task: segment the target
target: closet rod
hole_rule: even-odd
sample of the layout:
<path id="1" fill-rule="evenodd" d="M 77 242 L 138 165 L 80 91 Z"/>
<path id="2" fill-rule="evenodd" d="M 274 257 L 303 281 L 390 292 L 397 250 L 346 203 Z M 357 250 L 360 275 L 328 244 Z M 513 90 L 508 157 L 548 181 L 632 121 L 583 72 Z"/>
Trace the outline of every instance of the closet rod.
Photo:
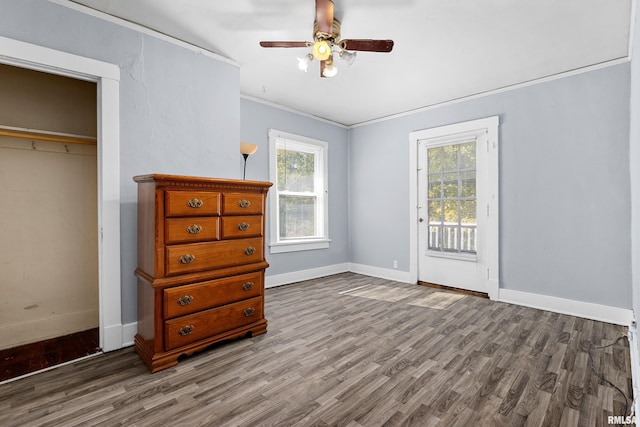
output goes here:
<path id="1" fill-rule="evenodd" d="M 95 137 L 56 133 L 30 129 L 25 129 L 6 126 L 0 126 L 0 136 L 4 136 L 28 139 L 37 139 L 37 140 L 54 142 L 80 144 L 85 145 L 96 145 L 97 141 Z"/>

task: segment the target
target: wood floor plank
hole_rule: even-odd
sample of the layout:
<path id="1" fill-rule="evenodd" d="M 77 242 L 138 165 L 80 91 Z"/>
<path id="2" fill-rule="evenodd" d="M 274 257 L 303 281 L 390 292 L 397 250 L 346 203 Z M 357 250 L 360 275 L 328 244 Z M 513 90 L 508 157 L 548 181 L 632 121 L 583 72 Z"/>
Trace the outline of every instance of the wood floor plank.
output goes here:
<path id="1" fill-rule="evenodd" d="M 406 284 L 350 273 L 346 273 L 266 290 L 265 312 L 269 322 L 268 334 L 218 344 L 183 360 L 176 366 L 151 375 L 130 347 L 0 385 L 0 426 L 42 425 L 131 426 L 165 425 L 266 426 L 414 426 L 525 425 L 566 426 L 606 424 L 607 416 L 629 412 L 632 399 L 629 347 L 623 327 L 426 287 Z M 592 367 L 623 390 L 627 398 L 593 374 Z"/>

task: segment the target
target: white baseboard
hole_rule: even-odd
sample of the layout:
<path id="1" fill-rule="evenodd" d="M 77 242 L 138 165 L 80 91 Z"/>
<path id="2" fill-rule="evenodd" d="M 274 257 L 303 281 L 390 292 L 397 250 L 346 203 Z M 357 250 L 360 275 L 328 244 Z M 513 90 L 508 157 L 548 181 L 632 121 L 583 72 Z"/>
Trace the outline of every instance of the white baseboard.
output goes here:
<path id="1" fill-rule="evenodd" d="M 134 337 L 137 332 L 137 322 L 132 322 L 134 323 L 112 325 L 104 328 L 104 336 L 101 336 L 101 347 L 103 352 L 107 352 L 121 349 L 122 348 L 128 347 L 134 344 Z"/>
<path id="2" fill-rule="evenodd" d="M 597 304 L 578 301 L 550 296 L 500 288 L 498 301 L 510 303 L 584 318 L 625 326 L 629 326 L 634 319 L 633 312 L 631 309 L 625 309 Z"/>
<path id="3" fill-rule="evenodd" d="M 100 343 L 102 351 L 105 352 L 116 350 L 123 348 L 123 329 L 122 324 L 115 324 L 103 328 L 102 333 L 100 337 Z"/>
<path id="4" fill-rule="evenodd" d="M 137 332 L 137 322 L 131 322 L 133 323 L 124 324 L 122 328 L 122 347 L 128 347 L 134 345 L 134 338 Z"/>
<path id="5" fill-rule="evenodd" d="M 406 283 L 412 283 L 409 272 L 401 271 L 393 269 L 389 269 L 353 263 L 350 263 L 348 271 L 360 274 L 391 280 Z"/>
<path id="6" fill-rule="evenodd" d="M 348 262 L 343 264 L 337 264 L 318 268 L 296 271 L 275 275 L 266 276 L 265 281 L 265 288 L 269 288 L 303 281 L 317 278 L 341 273 L 350 271 Z"/>

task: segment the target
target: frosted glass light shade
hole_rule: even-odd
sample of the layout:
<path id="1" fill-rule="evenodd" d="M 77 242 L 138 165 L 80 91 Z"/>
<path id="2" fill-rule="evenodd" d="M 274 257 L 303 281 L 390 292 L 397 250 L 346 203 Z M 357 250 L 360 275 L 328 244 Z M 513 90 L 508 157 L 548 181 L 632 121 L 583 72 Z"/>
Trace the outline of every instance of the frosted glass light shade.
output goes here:
<path id="1" fill-rule="evenodd" d="M 316 42 L 313 46 L 313 57 L 319 61 L 326 60 L 331 54 L 331 48 L 327 42 L 323 40 Z"/>

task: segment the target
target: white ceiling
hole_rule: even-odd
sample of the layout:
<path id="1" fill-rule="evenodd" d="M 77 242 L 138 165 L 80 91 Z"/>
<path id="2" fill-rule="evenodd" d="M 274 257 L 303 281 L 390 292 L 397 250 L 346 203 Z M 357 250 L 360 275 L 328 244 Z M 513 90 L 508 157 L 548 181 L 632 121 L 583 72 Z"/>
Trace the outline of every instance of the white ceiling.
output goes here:
<path id="1" fill-rule="evenodd" d="M 335 16 L 342 24 L 342 38 L 392 39 L 396 42 L 392 53 L 359 52 L 355 63 L 350 67 L 338 60 L 339 74 L 333 78 L 320 78 L 318 62 L 312 63 L 307 73 L 298 70 L 296 57 L 306 54 L 305 49 L 264 49 L 259 46 L 259 40 L 311 41 L 316 8 L 314 0 L 72 0 L 78 3 L 161 32 L 226 57 L 240 64 L 240 82 L 242 94 L 345 125 L 352 125 L 615 60 L 628 57 L 632 8 L 632 0 L 335 0 Z"/>

